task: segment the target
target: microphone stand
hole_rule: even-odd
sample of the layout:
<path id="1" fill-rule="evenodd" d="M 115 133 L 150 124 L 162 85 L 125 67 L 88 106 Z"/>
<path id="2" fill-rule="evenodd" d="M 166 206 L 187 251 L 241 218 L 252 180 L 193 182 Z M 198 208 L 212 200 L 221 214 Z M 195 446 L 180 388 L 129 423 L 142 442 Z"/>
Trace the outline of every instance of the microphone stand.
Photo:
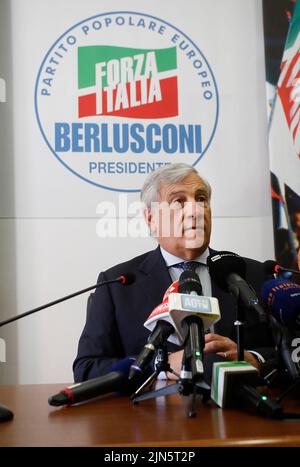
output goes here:
<path id="1" fill-rule="evenodd" d="M 236 319 L 234 323 L 236 327 L 237 347 L 237 351 L 238 355 L 237 360 L 240 361 L 244 361 L 244 330 L 245 312 L 244 305 L 240 299 L 239 295 L 239 291 L 237 287 L 230 285 L 229 290 L 231 294 L 236 301 Z"/>
<path id="2" fill-rule="evenodd" d="M 158 376 L 160 372 L 169 372 L 173 374 L 178 377 L 180 376 L 170 367 L 168 360 L 168 354 L 167 347 L 166 343 L 162 343 L 161 346 L 157 350 L 155 361 L 155 369 L 153 373 L 149 377 L 130 397 L 134 404 L 137 404 L 141 400 L 145 400 L 151 397 L 144 397 L 145 395 L 138 396 L 145 387 L 149 386 Z M 155 390 L 151 392 L 147 393 L 147 396 L 154 394 Z"/>
<path id="3" fill-rule="evenodd" d="M 203 402 L 207 402 L 210 398 L 210 387 L 204 380 L 202 376 L 199 372 L 194 370 L 196 366 L 193 361 L 193 353 L 191 349 L 189 334 L 189 332 L 185 340 L 185 346 L 183 355 L 181 375 L 178 375 L 170 366 L 168 360 L 167 346 L 165 342 L 157 353 L 157 363 L 155 371 L 131 397 L 134 404 L 144 400 L 178 393 L 183 396 L 191 396 L 187 410 L 188 416 L 192 418 L 196 416 L 195 406 L 196 402 L 196 396 L 198 393 L 202 394 Z M 140 395 L 141 391 L 155 378 L 156 378 L 161 371 L 167 371 L 174 374 L 178 377 L 178 380 L 174 383 L 165 387 Z"/>
<path id="4" fill-rule="evenodd" d="M 126 284 L 126 276 L 121 276 L 115 279 L 104 281 L 98 283 L 94 285 L 68 295 L 28 311 L 8 319 L 0 322 L 0 327 L 20 319 L 36 312 L 47 308 L 79 295 L 103 285 L 119 282 L 119 283 Z M 0 404 L 0 423 L 6 421 L 12 420 L 14 415 L 12 411 L 6 407 Z M 133 281 L 132 276 L 128 280 Z"/>
<path id="5" fill-rule="evenodd" d="M 280 355 L 281 363 L 287 373 L 292 380 L 291 384 L 276 398 L 277 403 L 281 403 L 285 396 L 289 394 L 292 391 L 300 386 L 300 371 L 299 364 L 293 362 L 291 355 L 291 345 L 292 337 L 289 329 L 283 326 L 271 315 L 271 324 L 274 338 L 276 343 L 276 347 L 279 349 Z M 299 413 L 297 417 L 294 416 L 298 414 L 285 414 L 291 416 L 285 418 L 300 418 Z"/>

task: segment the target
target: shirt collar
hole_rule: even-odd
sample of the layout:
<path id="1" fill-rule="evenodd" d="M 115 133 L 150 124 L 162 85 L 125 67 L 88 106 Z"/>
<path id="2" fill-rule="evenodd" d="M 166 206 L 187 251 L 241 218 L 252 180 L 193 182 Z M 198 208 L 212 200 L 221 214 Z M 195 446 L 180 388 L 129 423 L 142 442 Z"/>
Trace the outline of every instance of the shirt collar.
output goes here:
<path id="1" fill-rule="evenodd" d="M 187 261 L 170 253 L 160 246 L 161 253 L 163 257 L 167 267 L 171 267 L 171 266 L 179 263 L 180 262 Z M 202 254 L 192 260 L 206 265 L 208 256 L 210 255 L 209 248 L 207 248 Z"/>

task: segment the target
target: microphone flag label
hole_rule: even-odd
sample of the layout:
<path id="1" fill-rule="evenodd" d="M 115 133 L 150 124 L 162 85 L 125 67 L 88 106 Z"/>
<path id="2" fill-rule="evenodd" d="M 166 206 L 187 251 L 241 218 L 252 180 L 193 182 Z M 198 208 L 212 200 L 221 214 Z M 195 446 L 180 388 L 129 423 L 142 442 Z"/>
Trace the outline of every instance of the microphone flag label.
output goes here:
<path id="1" fill-rule="evenodd" d="M 210 300 L 206 297 L 197 296 L 189 295 L 183 295 L 181 296 L 182 308 L 187 310 L 192 311 L 203 313 L 211 313 L 212 311 Z"/>
<path id="2" fill-rule="evenodd" d="M 253 377 L 254 384 L 256 381 L 258 370 L 254 366 L 244 361 L 234 361 L 230 362 L 214 362 L 213 365 L 211 392 L 211 399 L 214 400 L 217 405 L 222 408 L 232 405 L 232 399 L 234 399 L 234 394 L 232 390 L 232 386 L 240 376 L 247 377 L 247 382 L 251 382 Z"/>

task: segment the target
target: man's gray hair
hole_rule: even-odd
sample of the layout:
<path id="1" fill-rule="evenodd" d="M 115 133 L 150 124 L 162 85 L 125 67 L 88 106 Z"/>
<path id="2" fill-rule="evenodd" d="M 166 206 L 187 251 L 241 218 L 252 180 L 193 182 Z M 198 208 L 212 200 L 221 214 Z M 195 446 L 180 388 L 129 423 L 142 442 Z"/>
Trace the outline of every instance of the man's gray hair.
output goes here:
<path id="1" fill-rule="evenodd" d="M 193 173 L 197 174 L 203 181 L 207 188 L 209 197 L 210 199 L 211 193 L 211 189 L 210 185 L 198 172 L 194 167 L 185 163 L 176 163 L 172 164 L 159 167 L 158 169 L 148 175 L 146 179 L 142 188 L 140 197 L 142 202 L 149 208 L 151 207 L 151 203 L 159 201 L 159 192 L 162 184 L 174 184 L 182 180 L 189 175 Z"/>

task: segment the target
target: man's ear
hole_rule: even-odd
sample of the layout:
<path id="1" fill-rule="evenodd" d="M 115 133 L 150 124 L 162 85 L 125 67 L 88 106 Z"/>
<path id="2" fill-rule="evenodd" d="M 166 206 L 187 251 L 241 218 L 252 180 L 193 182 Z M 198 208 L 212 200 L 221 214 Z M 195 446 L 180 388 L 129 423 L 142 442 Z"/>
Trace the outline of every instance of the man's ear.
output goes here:
<path id="1" fill-rule="evenodd" d="M 144 217 L 147 225 L 149 229 L 150 233 L 151 236 L 155 236 L 156 230 L 156 228 L 153 214 L 150 208 L 145 208 L 144 211 Z"/>

